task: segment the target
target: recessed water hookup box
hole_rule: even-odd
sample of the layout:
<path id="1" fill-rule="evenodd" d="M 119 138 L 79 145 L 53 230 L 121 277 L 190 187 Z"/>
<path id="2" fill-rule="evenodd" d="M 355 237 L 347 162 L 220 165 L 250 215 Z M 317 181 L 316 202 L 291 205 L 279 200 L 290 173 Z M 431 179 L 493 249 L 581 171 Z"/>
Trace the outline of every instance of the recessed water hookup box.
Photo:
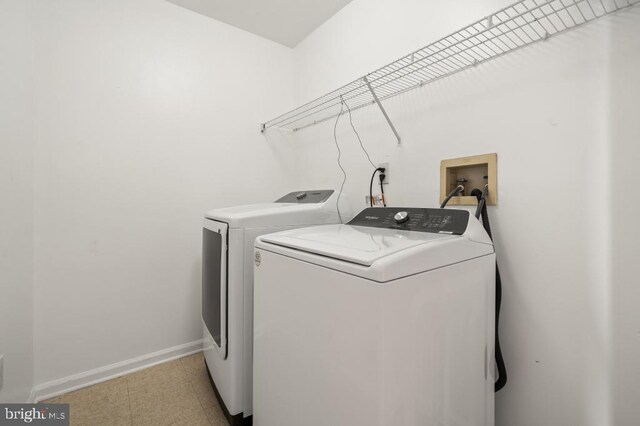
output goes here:
<path id="1" fill-rule="evenodd" d="M 447 195 L 460 184 L 464 185 L 465 189 L 463 194 L 452 197 L 448 204 L 451 205 L 477 205 L 477 198 L 471 195 L 472 190 L 476 188 L 482 190 L 487 183 L 489 187 L 487 202 L 488 205 L 496 205 L 497 201 L 497 153 L 487 154 L 465 157 L 443 160 L 441 162 L 440 195 L 440 203 L 442 203 Z"/>

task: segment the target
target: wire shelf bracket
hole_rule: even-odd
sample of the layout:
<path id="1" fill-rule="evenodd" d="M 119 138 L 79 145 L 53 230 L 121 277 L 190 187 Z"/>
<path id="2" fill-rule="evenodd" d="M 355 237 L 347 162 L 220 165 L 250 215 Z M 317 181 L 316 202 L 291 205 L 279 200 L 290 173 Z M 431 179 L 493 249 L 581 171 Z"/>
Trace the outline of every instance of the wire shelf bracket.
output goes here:
<path id="1" fill-rule="evenodd" d="M 400 144 L 401 138 L 383 106 L 382 101 L 420 87 L 534 43 L 547 40 L 551 37 L 603 17 L 640 4 L 640 0 L 521 0 L 465 27 L 316 99 L 261 124 L 261 132 L 274 128 L 297 131 L 337 117 L 344 102 L 353 111 L 370 105 L 377 104 Z"/>
<path id="2" fill-rule="evenodd" d="M 368 80 L 366 76 L 362 78 L 371 93 L 371 94 L 378 106 L 390 127 L 394 134 L 397 140 L 397 144 L 401 146 L 401 139 L 395 127 L 389 117 L 386 111 L 380 101 L 373 88 Z"/>

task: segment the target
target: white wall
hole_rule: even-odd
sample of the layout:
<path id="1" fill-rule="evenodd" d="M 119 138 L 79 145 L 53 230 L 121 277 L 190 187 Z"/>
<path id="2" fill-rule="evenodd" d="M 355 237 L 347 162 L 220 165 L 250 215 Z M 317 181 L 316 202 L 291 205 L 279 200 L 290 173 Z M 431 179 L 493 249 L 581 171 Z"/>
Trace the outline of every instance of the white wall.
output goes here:
<path id="1" fill-rule="evenodd" d="M 40 0 L 37 9 L 37 133 L 35 187 L 35 295 L 36 383 L 40 384 L 196 340 L 201 338 L 200 301 L 201 221 L 205 210 L 239 203 L 272 200 L 288 189 L 289 152 L 283 145 L 267 143 L 258 131 L 260 121 L 292 106 L 291 50 L 161 0 L 55 1 Z"/>
<path id="2" fill-rule="evenodd" d="M 640 88 L 638 59 L 640 50 L 640 10 L 636 10 L 619 18 L 621 25 L 612 28 L 610 57 L 616 71 L 610 75 L 608 93 L 610 98 L 608 114 L 610 123 L 609 136 L 611 143 L 610 162 L 611 166 L 612 246 L 611 258 L 613 291 L 612 303 L 614 350 L 613 364 L 614 368 L 615 425 L 636 425 L 640 420 L 640 405 L 637 400 L 640 393 L 640 281 L 637 277 L 640 241 L 640 223 L 637 216 L 640 211 L 640 199 L 636 197 L 633 183 L 637 177 L 640 158 L 640 125 L 638 121 L 638 107 L 640 100 Z"/>
<path id="3" fill-rule="evenodd" d="M 0 142 L 2 146 L 0 188 L 5 199 L 0 206 L 0 352 L 5 354 L 5 386 L 0 401 L 25 401 L 32 383 L 32 318 L 35 309 L 35 384 L 40 384 L 199 339 L 200 335 L 200 221 L 203 210 L 254 200 L 269 200 L 295 186 L 338 186 L 341 181 L 332 138 L 333 123 L 325 123 L 292 135 L 272 130 L 264 139 L 257 131 L 257 124 L 293 107 L 293 91 L 298 103 L 324 93 L 510 2 L 503 0 L 449 4 L 411 0 L 396 2 L 354 0 L 293 51 L 159 0 L 37 2 L 35 95 L 30 84 L 34 64 L 29 1 L 0 0 Z M 354 112 L 354 121 L 375 161 L 392 162 L 388 198 L 393 205 L 436 205 L 440 159 L 489 152 L 499 153 L 499 206 L 490 210 L 505 287 L 502 338 L 511 382 L 497 397 L 498 425 L 605 424 L 628 425 L 637 419 L 640 346 L 637 281 L 633 273 L 640 229 L 636 224 L 637 201 L 622 184 L 634 181 L 634 161 L 639 158 L 637 116 L 640 12 L 635 10 L 591 25 L 386 102 L 386 106 L 404 140 L 400 149 L 376 108 Z M 344 116 L 337 129 L 349 177 L 346 189 L 356 211 L 363 207 L 370 171 Z M 35 289 L 32 283 L 35 223 Z M 35 165 L 35 217 L 32 210 Z M 614 209 L 599 201 L 611 200 Z"/>
<path id="4" fill-rule="evenodd" d="M 500 334 L 510 378 L 506 388 L 497 395 L 497 425 L 608 425 L 619 419 L 623 405 L 629 420 L 638 409 L 619 399 L 624 393 L 627 402 L 637 394 L 637 358 L 626 358 L 627 366 L 635 368 L 633 378 L 625 377 L 626 368 L 612 366 L 613 357 L 625 358 L 627 345 L 638 353 L 638 337 L 637 286 L 629 273 L 637 256 L 637 226 L 631 235 L 619 224 L 613 224 L 616 238 L 611 239 L 611 197 L 629 204 L 628 189 L 612 192 L 611 187 L 633 179 L 633 171 L 612 172 L 612 165 L 628 167 L 633 149 L 628 147 L 637 135 L 637 123 L 632 117 L 637 111 L 637 76 L 640 71 L 640 49 L 636 48 L 640 32 L 640 13 L 636 10 L 600 21 L 385 102 L 385 106 L 404 140 L 400 149 L 376 107 L 354 112 L 353 120 L 375 162 L 391 162 L 387 196 L 392 205 L 436 206 L 438 201 L 439 163 L 442 159 L 492 152 L 498 152 L 498 206 L 489 208 L 505 290 Z M 298 103 L 310 100 L 511 2 L 506 0 L 459 2 L 454 6 L 433 1 L 404 0 L 391 3 L 380 0 L 355 0 L 294 49 Z M 282 140 L 297 153 L 299 182 L 307 186 L 337 186 L 343 178 L 335 162 L 337 154 L 333 139 L 333 123 L 323 123 L 293 134 L 272 130 L 267 137 L 271 140 Z M 363 207 L 371 170 L 344 115 L 338 126 L 338 138 L 349 177 L 345 189 L 357 211 Z M 626 254 L 618 259 L 627 270 L 613 275 L 620 294 L 612 294 L 611 246 Z M 613 216 L 633 220 L 636 207 Z M 614 352 L 613 322 L 625 325 L 616 336 Z M 622 103 L 623 116 L 612 120 Z M 614 301 L 623 311 L 611 312 Z M 618 371 L 617 382 L 612 382 L 612 371 Z M 636 88 L 630 93 L 624 93 L 628 84 Z M 616 54 L 611 54 L 612 45 L 620 45 Z M 621 121 L 625 128 L 612 129 Z"/>
<path id="5" fill-rule="evenodd" d="M 33 125 L 33 98 L 32 94 L 33 58 L 32 1 L 23 0 L 0 0 L 0 193 L 2 197 L 0 204 L 0 355 L 4 354 L 4 385 L 0 393 L 0 402 L 19 402 L 28 400 L 33 382 Z"/>

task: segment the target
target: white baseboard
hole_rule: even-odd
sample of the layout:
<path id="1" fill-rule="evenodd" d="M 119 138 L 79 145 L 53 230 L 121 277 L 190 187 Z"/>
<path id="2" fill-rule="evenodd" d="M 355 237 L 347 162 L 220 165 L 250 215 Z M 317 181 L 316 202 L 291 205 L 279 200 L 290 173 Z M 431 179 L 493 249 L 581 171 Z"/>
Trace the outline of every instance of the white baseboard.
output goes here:
<path id="1" fill-rule="evenodd" d="M 30 397 L 30 401 L 35 402 L 44 400 L 72 391 L 137 371 L 159 364 L 202 351 L 203 339 L 195 341 L 116 363 L 56 380 L 37 385 L 33 389 Z"/>

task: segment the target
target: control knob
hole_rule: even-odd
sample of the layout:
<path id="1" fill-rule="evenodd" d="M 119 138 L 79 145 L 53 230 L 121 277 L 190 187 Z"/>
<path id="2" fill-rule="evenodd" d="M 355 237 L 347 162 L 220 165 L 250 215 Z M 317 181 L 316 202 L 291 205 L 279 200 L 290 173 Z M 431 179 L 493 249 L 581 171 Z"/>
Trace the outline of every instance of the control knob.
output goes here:
<path id="1" fill-rule="evenodd" d="M 408 212 L 404 211 L 399 211 L 401 212 L 397 212 L 394 216 L 394 219 L 397 224 L 401 224 L 408 221 L 409 220 L 409 216 Z"/>

